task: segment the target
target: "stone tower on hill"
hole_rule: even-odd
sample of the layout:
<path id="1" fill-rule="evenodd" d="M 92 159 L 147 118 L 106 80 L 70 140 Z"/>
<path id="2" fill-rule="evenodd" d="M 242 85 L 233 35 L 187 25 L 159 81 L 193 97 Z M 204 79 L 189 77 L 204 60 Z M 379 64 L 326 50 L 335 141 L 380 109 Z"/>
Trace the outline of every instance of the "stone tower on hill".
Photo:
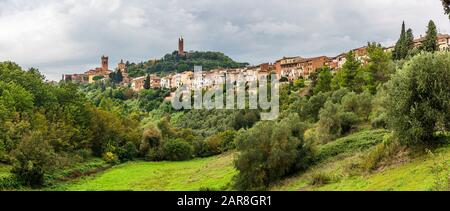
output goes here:
<path id="1" fill-rule="evenodd" d="M 101 61 L 102 59 L 102 70 L 104 71 L 108 71 L 109 69 L 108 62 L 109 58 L 105 56 L 102 56 Z"/>
<path id="2" fill-rule="evenodd" d="M 178 45 L 178 55 L 181 56 L 185 56 L 184 47 L 184 40 L 182 36 L 179 40 Z"/>

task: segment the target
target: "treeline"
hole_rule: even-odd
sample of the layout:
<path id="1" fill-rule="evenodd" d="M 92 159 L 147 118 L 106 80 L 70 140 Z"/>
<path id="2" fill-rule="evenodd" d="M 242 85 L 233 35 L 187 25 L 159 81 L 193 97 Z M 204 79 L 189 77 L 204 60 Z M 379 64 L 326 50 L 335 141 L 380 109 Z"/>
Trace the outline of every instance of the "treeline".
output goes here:
<path id="1" fill-rule="evenodd" d="M 32 186 L 44 184 L 44 175 L 54 170 L 81 161 L 91 155 L 102 157 L 106 152 L 113 151 L 117 153 L 119 159 L 128 159 L 129 155 L 134 150 L 129 146 L 136 146 L 141 137 L 139 129 L 139 120 L 132 117 L 124 116 L 99 108 L 90 103 L 74 84 L 66 83 L 55 85 L 44 83 L 44 77 L 35 69 L 24 71 L 16 64 L 9 62 L 2 62 L 0 66 L 0 79 L 0 162 L 12 164 L 13 168 L 12 172 L 19 183 Z"/>
<path id="2" fill-rule="evenodd" d="M 176 51 L 171 54 L 168 54 L 159 60 L 139 63 L 126 63 L 129 75 L 132 77 L 144 76 L 148 74 L 159 74 L 166 75 L 172 73 L 189 71 L 193 71 L 194 66 L 201 66 L 205 71 L 214 69 L 219 68 L 240 68 L 249 65 L 248 63 L 241 63 L 233 61 L 231 58 L 222 53 L 218 52 L 189 52 L 184 56 L 180 56 L 177 51 Z"/>

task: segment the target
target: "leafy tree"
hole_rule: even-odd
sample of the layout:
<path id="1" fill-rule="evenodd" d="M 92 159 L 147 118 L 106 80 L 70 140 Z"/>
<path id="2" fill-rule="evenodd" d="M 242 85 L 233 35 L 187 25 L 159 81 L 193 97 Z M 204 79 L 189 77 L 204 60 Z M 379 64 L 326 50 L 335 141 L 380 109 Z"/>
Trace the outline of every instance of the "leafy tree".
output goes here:
<path id="1" fill-rule="evenodd" d="M 211 136 L 205 140 L 200 140 L 194 141 L 194 147 L 195 155 L 199 157 L 207 157 L 220 154 L 226 152 L 230 150 L 235 149 L 235 142 L 236 132 L 232 130 L 227 130 L 227 131 L 216 134 L 212 136 Z"/>
<path id="2" fill-rule="evenodd" d="M 236 139 L 236 132 L 232 130 L 228 130 L 226 131 L 218 134 L 221 140 L 220 143 L 219 150 L 223 153 L 236 148 L 235 137 Z"/>
<path id="3" fill-rule="evenodd" d="M 136 120 L 125 117 L 121 117 L 113 113 L 99 109 L 95 108 L 91 108 L 91 114 L 92 116 L 90 125 L 91 133 L 90 142 L 90 146 L 95 156 L 101 157 L 103 153 L 110 152 L 114 152 L 120 148 L 124 146 L 129 142 L 133 142 L 136 146 L 140 139 L 141 134 L 139 132 L 138 128 L 138 124 Z"/>
<path id="4" fill-rule="evenodd" d="M 160 147 L 162 140 L 162 136 L 161 132 L 155 125 L 151 124 L 147 126 L 147 127 L 144 131 L 142 137 L 142 139 L 139 150 L 139 151 L 142 157 L 143 156 L 147 155 L 147 154 L 150 149 L 154 149 Z"/>
<path id="5" fill-rule="evenodd" d="M 414 47 L 413 42 L 414 38 L 412 29 L 408 29 L 406 32 L 405 22 L 403 22 L 400 37 L 395 46 L 395 48 L 393 54 L 393 58 L 394 60 L 398 60 L 405 59 L 413 48 Z"/>
<path id="6" fill-rule="evenodd" d="M 389 80 L 391 73 L 392 75 L 395 71 L 395 67 L 391 59 L 391 54 L 387 52 L 386 53 L 380 44 L 374 43 L 370 44 L 369 42 L 368 49 L 368 55 L 369 59 L 368 68 L 375 82 L 374 87 L 375 85 L 375 88 L 381 83 L 387 82 Z M 409 31 L 408 29 L 408 35 L 409 33 L 410 29 Z"/>
<path id="7" fill-rule="evenodd" d="M 162 152 L 163 154 L 165 159 L 171 161 L 179 161 L 188 160 L 192 158 L 193 156 L 193 146 L 188 143 L 180 139 L 176 139 L 174 140 L 169 140 L 164 143 L 162 147 Z"/>
<path id="8" fill-rule="evenodd" d="M 422 46 L 422 48 L 424 51 L 433 52 L 438 50 L 437 35 L 437 31 L 435 23 L 431 20 L 430 21 L 428 25 L 428 31 L 427 29 L 425 40 Z"/>
<path id="9" fill-rule="evenodd" d="M 450 53 L 424 53 L 415 57 L 394 75 L 392 80 L 388 83 L 387 88 L 388 97 L 386 106 L 389 125 L 393 130 L 398 138 L 405 144 L 410 145 L 414 145 L 424 143 L 431 143 L 434 139 L 434 132 L 439 131 L 448 131 L 450 124 L 450 100 Z"/>
<path id="10" fill-rule="evenodd" d="M 237 149 L 241 152 L 235 161 L 235 167 L 239 172 L 235 179 L 236 188 L 240 190 L 264 190 L 273 182 L 280 179 L 285 176 L 294 172 L 308 168 L 312 161 L 313 153 L 309 144 L 304 141 L 303 136 L 306 126 L 300 120 L 298 116 L 293 116 L 278 123 L 268 122 L 260 122 L 252 128 L 247 131 L 241 131 L 237 138 Z"/>
<path id="11" fill-rule="evenodd" d="M 374 77 L 370 69 L 369 70 L 369 66 L 365 65 L 365 66 L 360 67 L 357 71 L 353 84 L 353 88 L 352 90 L 358 93 L 360 93 L 366 91 L 372 92 L 376 92 L 376 89 Z"/>
<path id="12" fill-rule="evenodd" d="M 342 107 L 345 112 L 352 112 L 356 114 L 364 120 L 368 120 L 370 113 L 372 110 L 372 96 L 370 93 L 366 92 L 361 94 L 357 94 L 352 92 L 343 97 L 341 103 Z"/>
<path id="13" fill-rule="evenodd" d="M 301 79 L 297 79 L 293 82 L 293 86 L 295 87 L 292 87 L 296 90 L 298 90 L 305 87 L 305 80 L 300 78 Z"/>
<path id="14" fill-rule="evenodd" d="M 246 129 L 251 128 L 254 124 L 260 120 L 259 112 L 254 110 L 242 110 L 237 113 L 234 118 L 234 124 L 233 122 L 234 128 L 234 129 L 239 130 L 243 128 Z"/>
<path id="15" fill-rule="evenodd" d="M 149 112 L 158 108 L 165 99 L 165 97 L 169 95 L 169 90 L 161 89 L 154 89 L 156 90 L 150 89 L 143 89 L 139 94 L 138 99 L 138 103 L 139 107 L 142 111 Z"/>
<path id="16" fill-rule="evenodd" d="M 290 110 L 292 112 L 298 113 L 302 121 L 310 122 L 314 122 L 313 123 L 318 121 L 319 112 L 323 107 L 327 100 L 329 96 L 328 94 L 322 92 L 313 96 L 308 100 L 304 98 L 301 98 L 297 100 L 291 105 Z"/>
<path id="17" fill-rule="evenodd" d="M 343 109 L 341 105 L 333 103 L 330 101 L 328 101 L 320 112 L 319 119 L 317 126 L 318 138 L 322 143 L 326 143 L 333 140 L 350 131 L 354 125 L 358 122 L 358 118 L 356 114 L 352 112 L 348 112 Z"/>
<path id="18" fill-rule="evenodd" d="M 177 136 L 177 134 L 175 130 L 171 124 L 170 122 L 170 118 L 166 117 L 165 117 L 160 120 L 160 121 L 157 125 L 157 126 L 161 132 L 163 138 L 166 139 L 176 138 Z"/>
<path id="19" fill-rule="evenodd" d="M 314 94 L 316 94 L 322 92 L 326 92 L 331 91 L 331 85 L 333 76 L 332 75 L 331 71 L 328 67 L 326 68 L 321 69 L 323 70 L 318 71 L 319 75 L 317 82 L 313 90 Z"/>
<path id="20" fill-rule="evenodd" d="M 42 134 L 38 132 L 35 132 L 24 137 L 17 147 L 12 153 L 14 163 L 13 167 L 12 172 L 23 184 L 30 186 L 40 186 L 44 184 L 44 175 L 54 169 L 55 161 L 56 156 L 53 149 L 46 139 L 45 140 Z"/>
<path id="21" fill-rule="evenodd" d="M 347 54 L 346 59 L 346 61 L 342 68 L 336 75 L 333 79 L 333 88 L 336 90 L 340 88 L 347 88 L 350 90 L 354 91 L 355 89 L 355 79 L 357 75 L 358 71 L 361 66 L 361 62 L 356 59 L 353 51 L 351 51 Z"/>

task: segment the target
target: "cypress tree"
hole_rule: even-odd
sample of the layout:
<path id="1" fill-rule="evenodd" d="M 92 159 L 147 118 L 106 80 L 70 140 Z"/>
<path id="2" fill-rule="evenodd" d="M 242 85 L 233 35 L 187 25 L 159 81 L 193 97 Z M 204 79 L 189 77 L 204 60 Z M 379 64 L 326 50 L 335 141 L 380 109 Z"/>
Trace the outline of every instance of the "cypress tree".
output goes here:
<path id="1" fill-rule="evenodd" d="M 435 23 L 431 20 L 430 21 L 428 25 L 428 31 L 427 29 L 425 40 L 422 47 L 422 50 L 430 52 L 433 52 L 438 50 L 437 35 L 437 31 Z"/>
<path id="2" fill-rule="evenodd" d="M 151 89 L 151 80 L 150 75 L 147 75 L 147 77 L 145 81 L 144 82 L 144 89 L 148 90 Z"/>
<path id="3" fill-rule="evenodd" d="M 404 58 L 405 58 L 404 53 L 406 37 L 405 21 L 404 23 L 403 21 L 402 26 L 400 37 L 395 46 L 395 48 L 393 54 L 393 58 L 396 60 L 400 60 Z"/>
<path id="4" fill-rule="evenodd" d="M 413 31 L 412 29 L 408 29 L 407 33 L 406 34 L 406 55 L 408 55 L 410 51 L 414 49 L 414 38 Z"/>
<path id="5" fill-rule="evenodd" d="M 123 80 L 123 75 L 120 69 L 119 69 L 116 74 L 115 77 L 115 82 L 117 83 L 121 83 Z"/>

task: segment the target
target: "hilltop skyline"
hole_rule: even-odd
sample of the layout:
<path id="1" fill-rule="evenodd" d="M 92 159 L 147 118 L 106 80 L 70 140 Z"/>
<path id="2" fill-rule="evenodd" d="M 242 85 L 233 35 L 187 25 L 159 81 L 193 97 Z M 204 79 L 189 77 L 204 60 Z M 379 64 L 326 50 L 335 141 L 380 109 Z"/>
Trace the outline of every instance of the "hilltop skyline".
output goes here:
<path id="1" fill-rule="evenodd" d="M 282 5 L 277 1 L 260 2 L 252 1 L 216 1 L 212 2 L 198 1 L 191 2 L 177 1 L 154 1 L 150 2 L 137 0 L 127 1 L 116 0 L 112 1 L 51 1 L 15 1 L 5 0 L 0 2 L 0 25 L 9 29 L 7 33 L 0 34 L 0 60 L 11 60 L 26 68 L 36 67 L 51 80 L 58 80 L 64 72 L 82 72 L 97 65 L 99 55 L 109 55 L 111 63 L 115 64 L 121 59 L 138 62 L 161 57 L 176 50 L 178 37 L 183 36 L 186 51 L 220 51 L 237 61 L 255 64 L 274 61 L 284 56 L 310 56 L 323 55 L 332 56 L 363 45 L 370 41 L 380 42 L 384 45 L 391 45 L 398 39 L 401 22 L 405 21 L 408 27 L 412 28 L 416 37 L 424 34 L 428 20 L 432 19 L 436 22 L 440 33 L 450 33 L 450 23 L 443 13 L 440 1 L 398 1 L 388 0 L 375 2 L 350 0 L 345 2 L 323 1 L 284 1 Z M 251 6 L 258 3 L 258 10 Z"/>

